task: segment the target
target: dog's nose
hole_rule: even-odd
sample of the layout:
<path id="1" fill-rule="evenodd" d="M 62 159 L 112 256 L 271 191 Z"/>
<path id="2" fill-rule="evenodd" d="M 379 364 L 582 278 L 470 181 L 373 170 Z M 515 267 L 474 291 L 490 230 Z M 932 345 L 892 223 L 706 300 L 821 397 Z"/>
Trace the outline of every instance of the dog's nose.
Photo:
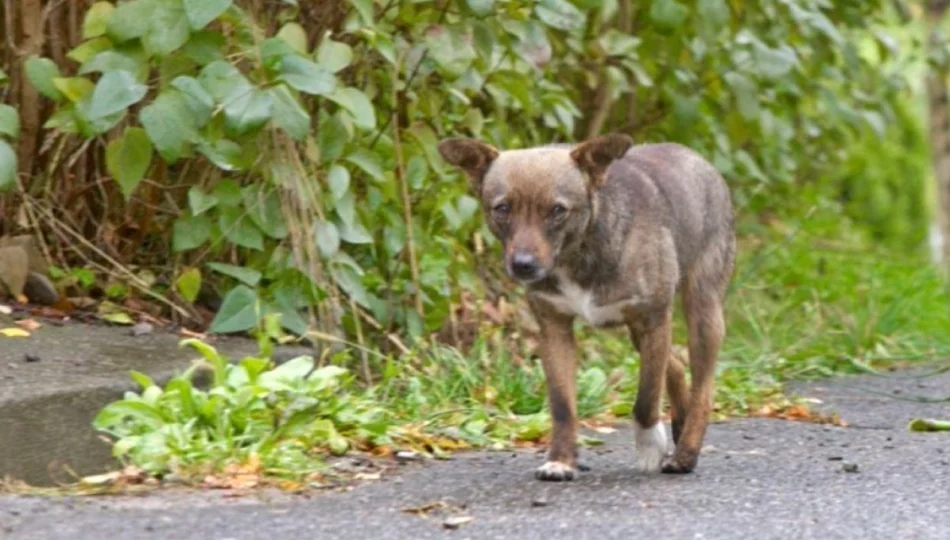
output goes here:
<path id="1" fill-rule="evenodd" d="M 538 269 L 537 259 L 531 253 L 525 252 L 516 252 L 512 255 L 511 264 L 511 269 L 512 273 L 516 278 L 525 279 L 530 279 L 536 276 Z"/>

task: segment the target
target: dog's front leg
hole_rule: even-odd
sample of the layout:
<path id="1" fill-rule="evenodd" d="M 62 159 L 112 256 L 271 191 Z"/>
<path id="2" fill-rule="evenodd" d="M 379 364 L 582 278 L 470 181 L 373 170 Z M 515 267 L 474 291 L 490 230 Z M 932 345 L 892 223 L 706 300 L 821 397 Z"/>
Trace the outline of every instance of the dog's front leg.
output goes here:
<path id="1" fill-rule="evenodd" d="M 571 480 L 575 477 L 577 468 L 577 457 L 576 436 L 577 430 L 576 393 L 576 347 L 572 325 L 573 317 L 551 312 L 549 308 L 531 303 L 541 331 L 540 353 L 545 374 L 553 426 L 553 433 L 547 462 L 536 470 L 536 478 L 549 481 L 562 481 Z"/>

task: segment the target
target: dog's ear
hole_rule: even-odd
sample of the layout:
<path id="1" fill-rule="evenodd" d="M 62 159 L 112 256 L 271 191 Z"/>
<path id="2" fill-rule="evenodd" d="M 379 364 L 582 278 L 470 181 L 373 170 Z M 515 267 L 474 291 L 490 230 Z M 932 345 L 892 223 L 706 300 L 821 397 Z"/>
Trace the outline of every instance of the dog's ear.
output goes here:
<path id="1" fill-rule="evenodd" d="M 441 155 L 447 162 L 464 170 L 469 177 L 473 188 L 476 193 L 480 193 L 483 178 L 492 163 L 499 156 L 499 151 L 487 144 L 477 140 L 464 138 L 453 138 L 444 140 L 438 144 L 438 149 Z"/>
<path id="2" fill-rule="evenodd" d="M 606 170 L 614 160 L 621 158 L 633 144 L 632 138 L 627 135 L 614 133 L 597 137 L 579 144 L 572 149 L 571 156 L 580 168 L 589 174 L 591 187 L 596 189 L 603 185 L 606 178 Z"/>

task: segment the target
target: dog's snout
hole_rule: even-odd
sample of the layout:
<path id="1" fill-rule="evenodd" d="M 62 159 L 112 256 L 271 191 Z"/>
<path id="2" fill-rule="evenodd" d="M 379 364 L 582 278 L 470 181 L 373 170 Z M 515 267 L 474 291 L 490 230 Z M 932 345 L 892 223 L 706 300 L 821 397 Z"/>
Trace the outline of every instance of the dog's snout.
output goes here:
<path id="1" fill-rule="evenodd" d="M 511 260 L 511 269 L 512 273 L 516 278 L 523 279 L 531 279 L 537 276 L 539 267 L 537 258 L 531 253 L 523 251 L 518 251 L 513 254 Z"/>

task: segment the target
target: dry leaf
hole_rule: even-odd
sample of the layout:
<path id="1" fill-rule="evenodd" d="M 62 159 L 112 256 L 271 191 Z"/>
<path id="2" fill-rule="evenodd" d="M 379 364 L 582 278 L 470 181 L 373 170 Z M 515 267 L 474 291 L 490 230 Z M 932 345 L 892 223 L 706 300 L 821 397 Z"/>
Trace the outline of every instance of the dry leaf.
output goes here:
<path id="1" fill-rule="evenodd" d="M 0 314 L 6 315 L 10 315 L 13 311 L 11 307 L 4 305 L 0 304 Z"/>
<path id="2" fill-rule="evenodd" d="M 25 330 L 18 328 L 11 327 L 9 328 L 0 329 L 0 334 L 4 335 L 4 336 L 13 338 L 18 337 L 29 337 L 31 334 Z"/>
<path id="3" fill-rule="evenodd" d="M 41 327 L 42 325 L 33 319 L 22 319 L 14 323 L 28 331 L 35 331 Z"/>

